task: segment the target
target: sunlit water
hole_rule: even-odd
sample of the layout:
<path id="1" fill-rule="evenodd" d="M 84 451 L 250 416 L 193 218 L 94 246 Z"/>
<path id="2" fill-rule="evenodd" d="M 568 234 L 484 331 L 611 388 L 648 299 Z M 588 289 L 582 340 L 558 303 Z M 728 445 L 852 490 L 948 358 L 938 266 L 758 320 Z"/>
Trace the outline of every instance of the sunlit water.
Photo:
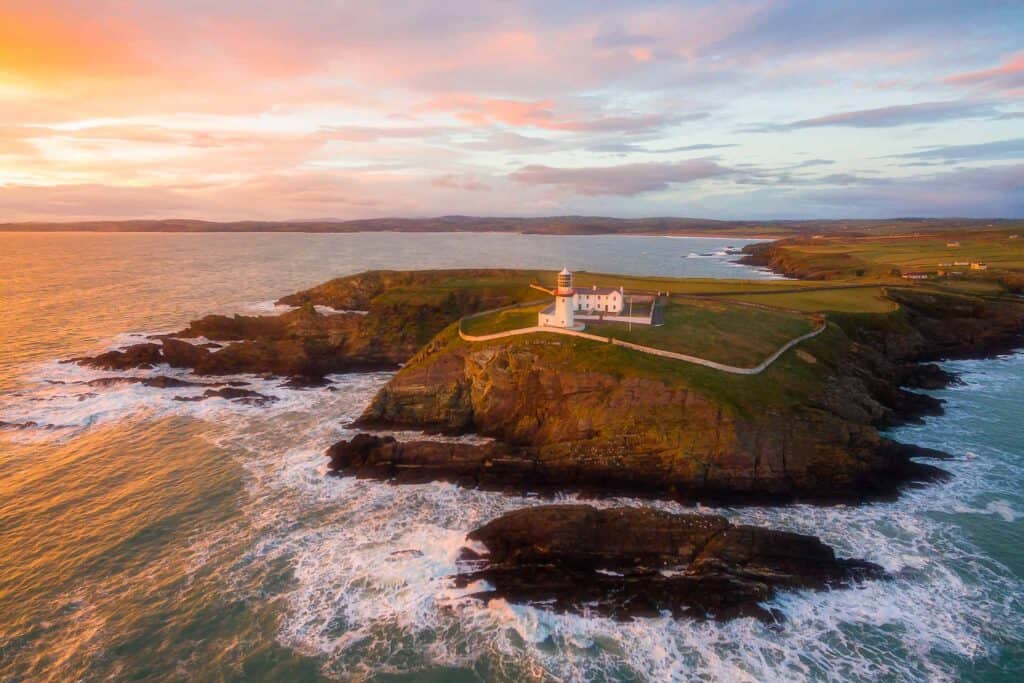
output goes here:
<path id="1" fill-rule="evenodd" d="M 204 313 L 267 309 L 269 299 L 328 278 L 369 268 L 484 266 L 570 267 L 613 272 L 712 277 L 765 276 L 720 258 L 686 258 L 744 243 L 738 240 L 484 235 L 0 235 L 0 421 L 10 423 L 0 433 L 0 680 L 559 680 L 617 681 L 718 680 L 1018 680 L 1024 660 L 1024 433 L 1024 355 L 948 364 L 966 383 L 935 394 L 947 400 L 947 415 L 897 432 L 896 437 L 954 453 L 952 482 L 907 494 L 894 503 L 849 507 L 715 509 L 731 518 L 817 534 L 845 555 L 867 557 L 896 573 L 897 579 L 847 591 L 784 594 L 775 603 L 788 617 L 782 629 L 743 619 L 723 624 L 648 618 L 621 624 L 597 617 L 554 615 L 532 608 L 466 600 L 448 581 L 464 534 L 484 520 L 539 501 L 436 484 L 403 486 L 325 477 L 323 447 L 349 434 L 345 427 L 387 379 L 387 373 L 337 376 L 332 389 L 291 390 L 274 380 L 242 377 L 279 401 L 262 409 L 216 400 L 193 403 L 172 400 L 196 392 L 127 385 L 97 388 L 79 383 L 105 374 L 55 362 L 133 340 L 130 334 L 173 329 Z"/>

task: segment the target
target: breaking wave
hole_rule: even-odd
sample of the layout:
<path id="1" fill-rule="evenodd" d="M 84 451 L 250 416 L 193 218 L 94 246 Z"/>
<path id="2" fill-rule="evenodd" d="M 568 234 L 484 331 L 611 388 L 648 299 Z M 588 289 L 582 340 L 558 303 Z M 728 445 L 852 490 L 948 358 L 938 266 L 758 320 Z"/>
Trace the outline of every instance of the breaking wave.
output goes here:
<path id="1" fill-rule="evenodd" d="M 327 388 L 292 389 L 281 380 L 246 375 L 222 378 L 278 400 L 261 407 L 220 399 L 191 402 L 173 400 L 202 393 L 202 387 L 160 389 L 132 382 L 89 385 L 100 377 L 198 379 L 168 367 L 112 374 L 54 362 L 39 366 L 26 389 L 0 402 L 0 421 L 23 426 L 9 431 L 11 439 L 61 439 L 126 419 L 185 416 L 211 425 L 204 438 L 236 455 L 245 472 L 247 547 L 243 563 L 216 550 L 220 541 L 240 533 L 236 523 L 195 539 L 187 554 L 190 573 L 216 568 L 225 584 L 255 600 L 265 599 L 267 578 L 287 567 L 288 582 L 278 590 L 276 638 L 283 645 L 318 661 L 324 674 L 344 680 L 446 667 L 476 671 L 501 680 L 819 680 L 956 680 L 976 662 L 997 658 L 1001 649 L 1024 638 L 1024 583 L 964 529 L 976 518 L 999 530 L 1024 518 L 1018 466 L 1022 455 L 1015 437 L 998 432 L 1006 417 L 993 410 L 1023 410 L 1024 354 L 993 361 L 968 361 L 950 364 L 967 382 L 939 393 L 948 400 L 946 416 L 899 430 L 895 436 L 960 456 L 944 465 L 956 475 L 949 483 L 909 492 L 895 502 L 852 507 L 701 508 L 740 521 L 818 535 L 843 555 L 880 562 L 895 577 L 850 590 L 782 593 L 771 605 L 785 613 L 786 623 L 775 627 L 747 618 L 724 623 L 652 618 L 621 623 L 597 616 L 559 614 L 494 600 L 484 605 L 451 586 L 456 557 L 468 531 L 503 512 L 549 500 L 465 489 L 440 483 L 398 487 L 382 482 L 326 476 L 324 447 L 353 433 L 348 426 L 388 378 L 390 373 L 338 375 Z M 688 510 L 676 504 L 619 498 L 594 502 L 598 505 L 652 505 L 674 511 Z M 98 629 L 94 617 L 82 618 L 81 629 Z"/>

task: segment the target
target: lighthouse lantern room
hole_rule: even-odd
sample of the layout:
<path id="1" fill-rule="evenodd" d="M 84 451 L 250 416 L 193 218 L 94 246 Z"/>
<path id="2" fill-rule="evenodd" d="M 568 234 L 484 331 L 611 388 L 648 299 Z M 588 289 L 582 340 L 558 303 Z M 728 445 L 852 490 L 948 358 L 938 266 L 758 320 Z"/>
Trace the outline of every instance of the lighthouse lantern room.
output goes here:
<path id="1" fill-rule="evenodd" d="M 574 310 L 574 299 L 573 278 L 572 274 L 567 268 L 563 268 L 558 274 L 556 280 L 556 288 L 552 291 L 536 287 L 554 295 L 554 303 L 543 310 L 538 314 L 538 324 L 542 326 L 568 328 L 575 329 Z"/>

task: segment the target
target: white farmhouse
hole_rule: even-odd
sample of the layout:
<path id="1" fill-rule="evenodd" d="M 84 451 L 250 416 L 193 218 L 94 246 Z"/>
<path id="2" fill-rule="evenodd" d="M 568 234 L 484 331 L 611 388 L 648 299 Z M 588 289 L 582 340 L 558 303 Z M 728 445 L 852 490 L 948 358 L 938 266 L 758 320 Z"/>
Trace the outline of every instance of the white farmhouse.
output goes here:
<path id="1" fill-rule="evenodd" d="M 573 299 L 573 307 L 575 311 L 601 313 L 621 314 L 624 309 L 625 303 L 624 291 L 622 287 L 617 288 L 603 288 L 594 286 L 589 289 L 576 290 Z"/>

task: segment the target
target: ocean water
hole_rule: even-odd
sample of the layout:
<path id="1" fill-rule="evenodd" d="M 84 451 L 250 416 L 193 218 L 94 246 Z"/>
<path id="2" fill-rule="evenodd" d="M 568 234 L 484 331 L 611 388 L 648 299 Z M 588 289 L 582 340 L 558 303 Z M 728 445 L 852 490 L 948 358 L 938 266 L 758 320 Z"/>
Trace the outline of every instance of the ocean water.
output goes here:
<path id="1" fill-rule="evenodd" d="M 406 486 L 325 477 L 324 447 L 349 434 L 345 427 L 388 379 L 387 373 L 336 376 L 330 389 L 294 390 L 273 379 L 238 377 L 280 400 L 265 407 L 172 400 L 197 393 L 124 384 L 96 388 L 83 382 L 110 374 L 58 363 L 59 359 L 130 342 L 140 334 L 173 329 L 206 312 L 271 311 L 273 298 L 331 277 L 373 268 L 484 266 L 561 267 L 628 273 L 713 277 L 766 277 L 714 253 L 743 240 L 491 235 L 206 235 L 0 234 L 0 423 L 0 586 L 0 681 L 137 680 L 606 681 L 1019 680 L 1024 664 L 1024 467 L 1024 354 L 945 364 L 965 381 L 935 394 L 946 400 L 946 415 L 895 431 L 895 437 L 954 453 L 951 482 L 909 492 L 894 502 L 852 507 L 703 508 L 732 518 L 819 535 L 843 554 L 871 559 L 891 570 L 896 578 L 845 591 L 783 593 L 774 603 L 787 617 L 781 628 L 746 619 L 720 623 L 659 618 L 620 623 L 597 617 L 551 614 L 535 608 L 467 600 L 448 580 L 465 533 L 500 513 L 542 501 L 438 484 Z M 676 504 L 617 499 L 599 505 L 633 503 L 680 509 Z M 186 375 L 162 369 L 125 374 Z"/>

